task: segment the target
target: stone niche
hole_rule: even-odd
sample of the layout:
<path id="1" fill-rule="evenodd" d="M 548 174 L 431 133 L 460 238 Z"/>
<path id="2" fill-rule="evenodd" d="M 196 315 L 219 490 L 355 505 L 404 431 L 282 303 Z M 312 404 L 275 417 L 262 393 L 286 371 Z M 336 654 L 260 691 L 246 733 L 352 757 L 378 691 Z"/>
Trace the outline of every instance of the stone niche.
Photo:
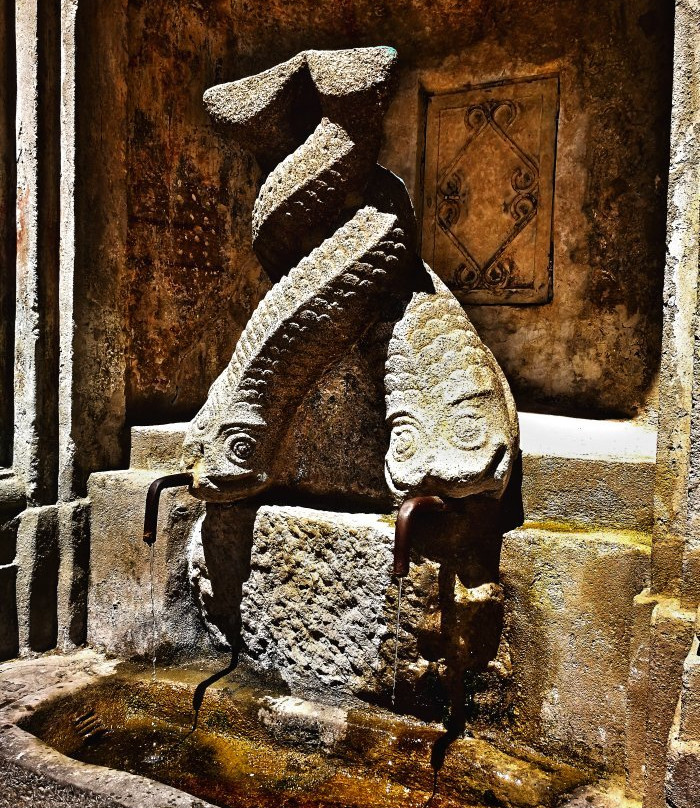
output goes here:
<path id="1" fill-rule="evenodd" d="M 130 423 L 168 422 L 190 417 L 204 401 L 209 386 L 225 365 L 250 314 L 270 286 L 250 247 L 250 218 L 260 176 L 252 158 L 212 125 L 200 100 L 206 87 L 267 69 L 306 48 L 338 48 L 378 44 L 395 45 L 400 57 L 400 86 L 385 120 L 385 143 L 379 160 L 405 180 L 420 219 L 429 230 L 432 161 L 443 136 L 435 134 L 435 111 L 453 102 L 459 110 L 496 102 L 493 114 L 511 140 L 496 149 L 520 179 L 497 190 L 520 219 L 495 209 L 497 189 L 487 184 L 486 198 L 472 176 L 468 206 L 456 228 L 479 224 L 494 240 L 473 248 L 483 280 L 476 281 L 474 267 L 448 237 L 446 267 L 424 235 L 423 255 L 460 295 L 474 324 L 506 372 L 520 408 L 574 415 L 652 418 L 659 356 L 671 73 L 672 5 L 656 0 L 599 3 L 469 2 L 361 3 L 274 2 L 263 4 L 134 1 L 129 4 L 128 240 L 124 282 L 126 327 L 128 333 L 127 418 Z M 305 418 L 342 429 L 336 396 L 376 383 L 350 361 L 317 392 Z M 367 442 L 382 442 L 381 419 L 369 413 L 363 422 Z M 489 124 L 485 139 L 473 141 L 479 161 L 489 138 L 500 137 Z"/>
<path id="2" fill-rule="evenodd" d="M 423 227 L 422 253 L 455 292 L 508 377 L 519 408 L 549 412 L 542 431 L 551 437 L 553 420 L 571 436 L 573 416 L 634 418 L 653 423 L 660 339 L 671 71 L 672 7 L 660 0 L 534 3 L 528 0 L 439 2 L 255 3 L 134 1 L 129 4 L 129 221 L 124 290 L 128 346 L 127 419 L 132 425 L 188 419 L 198 410 L 260 299 L 271 286 L 250 247 L 251 214 L 261 177 L 252 157 L 211 124 L 201 100 L 204 89 L 275 66 L 306 48 L 333 49 L 387 43 L 400 57 L 399 87 L 385 118 L 381 163 L 404 179 Z M 398 707 L 433 719 L 453 701 L 459 681 L 472 720 L 506 728 L 541 749 L 623 770 L 623 727 L 634 596 L 647 584 L 653 457 L 620 456 L 620 451 L 573 455 L 539 440 L 523 453 L 523 474 L 513 479 L 531 524 L 515 532 L 494 513 L 444 529 L 440 543 L 416 546 L 399 636 Z M 157 607 L 181 628 L 167 654 L 176 659 L 220 646 L 240 629 L 255 664 L 276 672 L 289 684 L 390 705 L 395 591 L 390 579 L 391 505 L 382 470 L 387 445 L 382 382 L 386 335 L 372 331 L 305 396 L 283 447 L 291 470 L 275 506 L 251 507 L 192 506 L 154 550 L 163 575 Z M 155 466 L 134 430 L 131 470 L 92 475 L 93 554 L 105 553 L 91 580 L 92 644 L 125 655 L 148 652 L 148 557 L 139 536 L 146 485 L 178 455 L 181 435 Z M 128 519 L 111 515 L 128 485 L 138 493 L 127 507 L 130 536 L 121 566 L 110 562 Z M 441 154 L 440 111 L 455 109 L 450 155 Z M 482 162 L 494 153 L 493 176 L 468 173 L 472 153 Z M 491 142 L 460 140 L 470 109 L 474 127 Z M 138 603 L 139 623 L 119 609 L 124 597 Z M 441 225 L 434 210 L 438 194 L 446 207 Z M 122 585 L 138 571 L 133 591 Z M 485 231 L 475 245 L 473 227 Z"/>

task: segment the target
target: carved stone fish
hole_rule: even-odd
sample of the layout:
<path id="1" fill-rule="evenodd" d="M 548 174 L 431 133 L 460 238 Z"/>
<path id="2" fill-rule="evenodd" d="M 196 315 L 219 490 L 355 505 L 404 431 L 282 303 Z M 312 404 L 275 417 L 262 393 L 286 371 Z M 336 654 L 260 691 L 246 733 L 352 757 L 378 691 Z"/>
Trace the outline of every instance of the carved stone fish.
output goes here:
<path id="1" fill-rule="evenodd" d="M 476 494 L 501 495 L 508 482 L 519 442 L 517 411 L 506 379 L 492 353 L 482 342 L 456 298 L 432 270 L 426 266 L 435 292 L 415 292 L 401 320 L 396 324 L 389 344 L 385 375 L 386 417 L 391 430 L 390 446 L 385 461 L 385 479 L 398 503 L 411 496 L 426 494 L 455 498 Z"/>
<path id="2" fill-rule="evenodd" d="M 376 319 L 384 298 L 393 287 L 403 285 L 409 257 L 395 216 L 366 206 L 285 276 L 265 296 L 242 333 L 228 368 L 213 384 L 205 404 L 190 426 L 185 444 L 194 478 L 194 492 L 206 499 L 232 500 L 254 495 L 275 482 L 276 470 L 283 460 L 276 454 L 300 400 L 329 366 L 338 360 Z"/>
<path id="3" fill-rule="evenodd" d="M 267 174 L 253 209 L 253 248 L 276 284 L 263 299 L 241 335 L 229 365 L 211 387 L 207 401 L 191 425 L 184 443 L 195 494 L 207 500 L 233 500 L 253 496 L 283 478 L 285 459 L 278 454 L 301 399 L 379 318 L 391 298 L 409 304 L 393 331 L 386 367 L 386 404 L 392 439 L 386 459 L 386 480 L 397 501 L 421 492 L 457 498 L 477 493 L 499 494 L 507 483 L 518 441 L 517 416 L 506 380 L 489 350 L 482 344 L 457 300 L 416 255 L 416 223 L 410 199 L 401 180 L 375 163 L 381 139 L 381 120 L 390 99 L 397 56 L 392 48 L 379 47 L 341 51 L 307 51 L 263 73 L 209 89 L 204 98 L 209 111 L 245 147 L 252 151 Z"/>

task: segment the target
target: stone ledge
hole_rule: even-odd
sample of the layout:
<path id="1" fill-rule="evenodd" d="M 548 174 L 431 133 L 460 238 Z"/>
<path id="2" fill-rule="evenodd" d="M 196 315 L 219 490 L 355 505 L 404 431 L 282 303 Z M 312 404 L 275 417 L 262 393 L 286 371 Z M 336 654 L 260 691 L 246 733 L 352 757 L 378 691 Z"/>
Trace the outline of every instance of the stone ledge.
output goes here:
<path id="1" fill-rule="evenodd" d="M 653 517 L 653 494 L 656 433 L 631 421 L 600 421 L 530 413 L 519 413 L 523 462 L 522 497 L 526 521 L 550 521 L 580 525 L 586 528 L 597 526 L 646 531 L 651 529 Z M 131 434 L 131 468 L 169 473 L 180 470 L 180 448 L 188 423 L 174 423 L 164 425 L 133 427 Z"/>

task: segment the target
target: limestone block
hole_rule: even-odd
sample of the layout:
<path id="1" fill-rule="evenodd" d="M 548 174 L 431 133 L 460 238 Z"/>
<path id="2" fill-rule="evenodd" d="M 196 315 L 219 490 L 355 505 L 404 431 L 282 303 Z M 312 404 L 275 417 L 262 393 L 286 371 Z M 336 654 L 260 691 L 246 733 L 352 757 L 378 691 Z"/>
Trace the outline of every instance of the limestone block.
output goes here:
<path id="1" fill-rule="evenodd" d="M 626 742 L 626 790 L 629 796 L 639 799 L 643 797 L 646 743 L 646 724 L 649 696 L 649 652 L 650 630 L 653 610 L 659 602 L 659 597 L 650 594 L 649 589 L 645 589 L 634 599 L 634 615 L 630 648 L 630 665 L 627 689 Z"/>
<path id="2" fill-rule="evenodd" d="M 55 647 L 57 635 L 57 593 L 59 558 L 57 535 L 57 506 L 27 508 L 19 517 L 17 536 L 17 610 L 19 630 L 19 645 L 21 651 L 45 651 Z"/>
<path id="3" fill-rule="evenodd" d="M 639 534 L 609 532 L 567 533 L 524 528 L 505 535 L 501 559 L 501 580 L 506 596 L 506 638 L 512 663 L 514 728 L 518 734 L 547 753 L 564 755 L 568 759 L 578 756 L 621 772 L 624 766 L 626 691 L 630 661 L 630 645 L 634 598 L 647 583 L 650 551 Z"/>
<path id="4" fill-rule="evenodd" d="M 688 741 L 700 743 L 700 646 L 697 635 L 694 639 L 684 664 L 681 697 L 681 706 L 679 730 L 680 737 Z"/>
<path id="5" fill-rule="evenodd" d="M 88 493 L 91 504 L 90 574 L 87 610 L 89 644 L 100 650 L 127 658 L 150 656 L 153 649 L 153 629 L 150 584 L 149 548 L 142 539 L 146 492 L 157 473 L 142 471 L 95 472 L 89 479 Z M 198 610 L 190 594 L 186 545 L 201 506 L 182 489 L 173 489 L 163 493 L 161 498 L 158 535 L 153 550 L 153 593 L 156 621 L 155 647 L 159 658 L 184 657 L 211 651 L 208 635 L 198 616 Z"/>
<path id="6" fill-rule="evenodd" d="M 246 654 L 262 669 L 275 672 L 296 692 L 322 690 L 327 698 L 362 697 L 388 706 L 392 695 L 398 585 L 391 577 L 394 530 L 393 518 L 374 514 L 330 512 L 290 506 L 262 506 L 253 524 L 242 505 L 220 506 L 209 504 L 199 532 L 194 531 L 190 552 L 191 576 L 206 616 L 229 639 L 240 621 Z M 469 537 L 465 515 L 455 515 L 434 529 L 443 536 L 442 544 L 427 529 L 417 542 L 409 577 L 404 579 L 397 654 L 396 704 L 401 710 L 438 719 L 454 695 L 452 688 L 468 669 L 483 669 L 497 652 L 502 616 L 502 595 L 494 577 L 493 559 L 478 561 L 477 541 Z"/>
<path id="7" fill-rule="evenodd" d="M 523 461 L 523 504 L 526 520 L 603 527 L 650 531 L 653 523 L 653 499 L 656 447 L 656 434 L 654 430 L 631 422 L 614 422 L 535 413 L 519 413 Z"/>
<path id="8" fill-rule="evenodd" d="M 13 563 L 0 565 L 0 660 L 8 659 L 16 656 L 19 649 L 16 592 L 17 566 Z"/>
<path id="9" fill-rule="evenodd" d="M 667 752 L 669 739 L 680 695 L 684 661 L 692 640 L 696 612 L 683 608 L 678 599 L 664 598 L 653 608 L 649 639 L 649 695 L 646 725 L 644 797 L 643 808 L 666 808 L 664 783 L 667 771 Z"/>
<path id="10" fill-rule="evenodd" d="M 58 505 L 58 526 L 59 564 L 57 606 L 57 624 L 58 644 L 64 651 L 85 643 L 87 627 L 87 600 L 89 569 L 89 506 L 87 502 L 78 500 L 70 503 L 62 503 Z"/>
<path id="11" fill-rule="evenodd" d="M 131 428 L 130 469 L 151 470 L 165 472 L 180 472 L 183 439 L 188 423 L 177 423 L 143 426 L 135 426 Z"/>
<path id="12" fill-rule="evenodd" d="M 698 638 L 695 636 L 684 664 L 682 689 L 669 740 L 668 764 L 666 773 L 665 796 L 667 803 L 679 808 L 693 808 L 697 803 L 700 792 L 700 659 Z"/>
<path id="13" fill-rule="evenodd" d="M 0 524 L 0 660 L 11 658 L 17 655 L 19 648 L 16 593 L 17 566 L 15 562 L 18 520 L 11 520 Z"/>

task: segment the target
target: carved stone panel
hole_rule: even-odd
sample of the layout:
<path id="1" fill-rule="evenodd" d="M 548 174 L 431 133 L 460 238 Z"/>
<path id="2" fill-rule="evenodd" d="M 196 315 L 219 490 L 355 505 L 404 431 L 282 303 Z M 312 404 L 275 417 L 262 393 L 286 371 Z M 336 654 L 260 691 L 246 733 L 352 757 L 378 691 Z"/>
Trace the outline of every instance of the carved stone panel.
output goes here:
<path id="1" fill-rule="evenodd" d="M 479 304 L 527 304 L 548 302 L 551 297 L 552 258 L 551 245 L 554 175 L 559 94 L 558 77 L 547 77 L 514 82 L 505 82 L 429 97 L 427 112 L 422 255 L 463 302 Z"/>

